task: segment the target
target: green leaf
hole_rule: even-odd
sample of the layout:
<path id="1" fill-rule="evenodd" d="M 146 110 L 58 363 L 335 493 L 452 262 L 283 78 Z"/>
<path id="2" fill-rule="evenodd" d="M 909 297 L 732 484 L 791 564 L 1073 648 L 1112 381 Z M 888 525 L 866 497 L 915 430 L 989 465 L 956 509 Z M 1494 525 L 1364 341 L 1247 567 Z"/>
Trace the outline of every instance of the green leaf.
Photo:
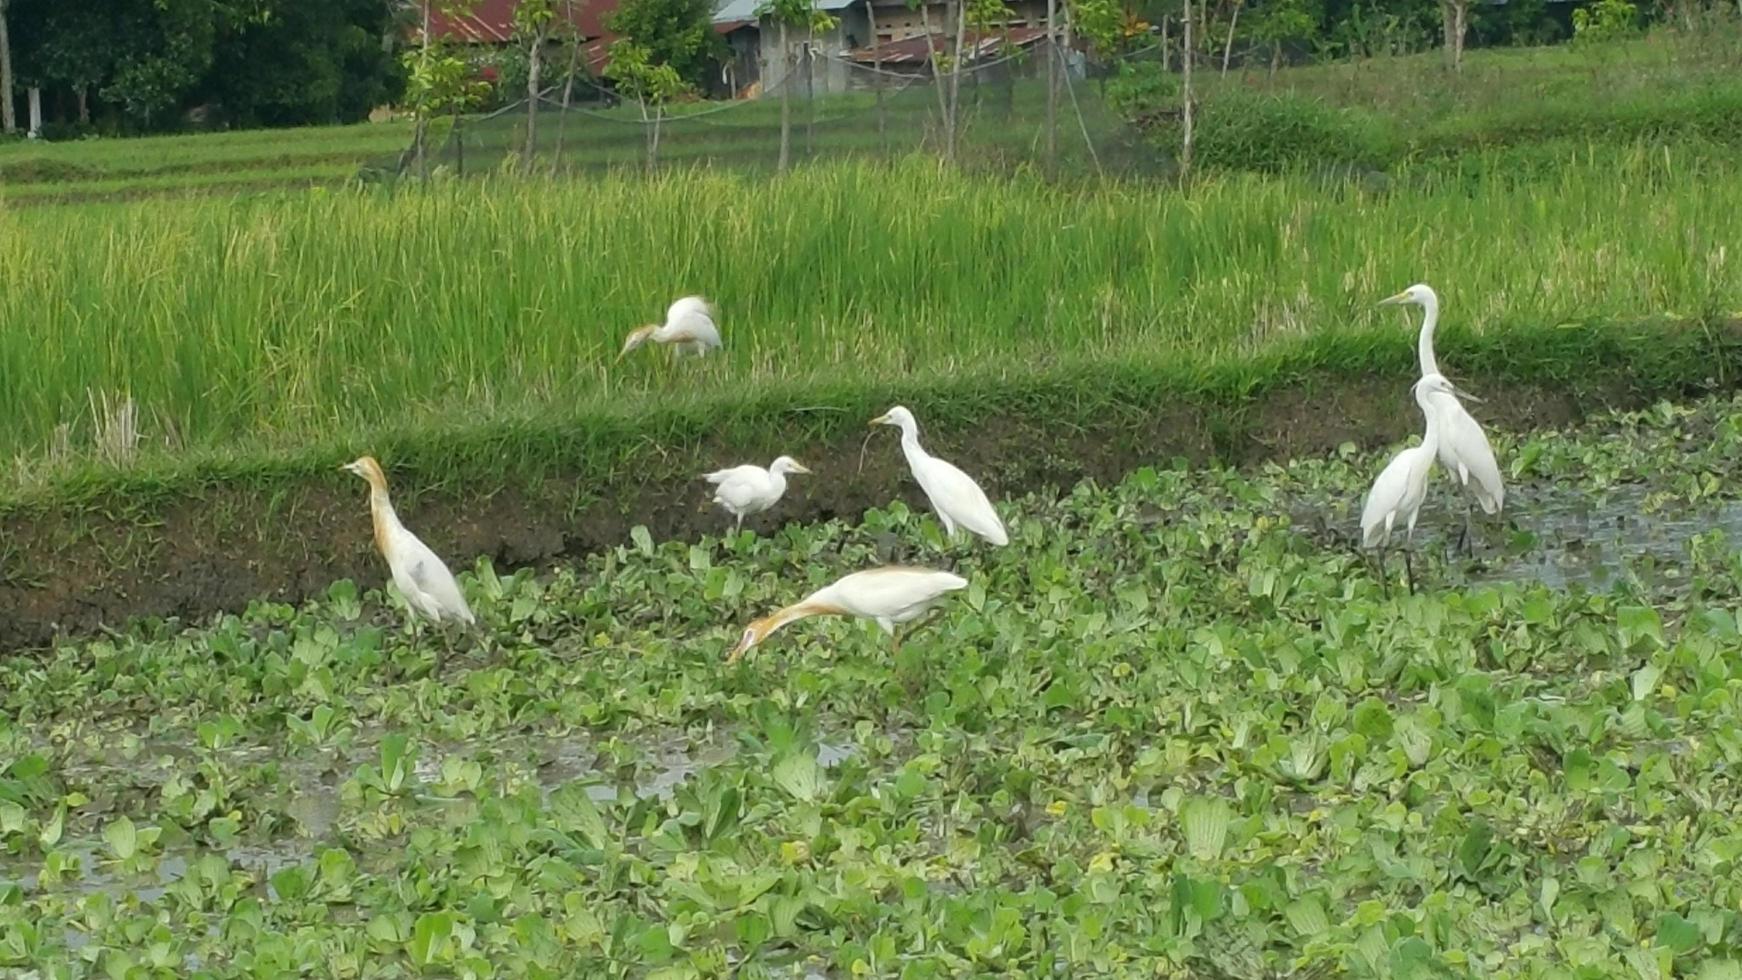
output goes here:
<path id="1" fill-rule="evenodd" d="M 431 965 L 446 953 L 446 947 L 453 930 L 453 920 L 448 912 L 431 912 L 420 915 L 416 921 L 406 949 L 414 964 L 422 966 Z"/>
<path id="2" fill-rule="evenodd" d="M 1692 922 L 1673 912 L 1665 912 L 1659 918 L 1656 931 L 1656 942 L 1678 956 L 1687 954 L 1699 946 L 1702 940 L 1700 929 Z"/>
<path id="3" fill-rule="evenodd" d="M 554 826 L 565 832 L 579 834 L 590 847 L 603 850 L 611 839 L 604 817 L 588 792 L 587 784 L 578 781 L 568 783 L 552 794 L 549 806 Z"/>
<path id="4" fill-rule="evenodd" d="M 647 528 L 642 525 L 637 525 L 632 528 L 630 533 L 631 539 L 637 551 L 644 557 L 652 557 L 655 553 L 654 543 Z"/>
<path id="5" fill-rule="evenodd" d="M 1309 938 L 1317 936 L 1329 930 L 1330 925 L 1326 910 L 1317 895 L 1308 895 L 1292 902 L 1285 908 L 1285 916 L 1290 925 L 1301 935 Z"/>
<path id="6" fill-rule="evenodd" d="M 774 766 L 772 776 L 777 785 L 796 798 L 806 802 L 814 802 L 822 792 L 822 771 L 813 754 L 795 753 L 786 756 Z"/>
<path id="7" fill-rule="evenodd" d="M 1492 828 L 1486 821 L 1476 820 L 1465 834 L 1457 850 L 1457 859 L 1460 867 L 1464 874 L 1473 878 L 1481 868 L 1491 849 L 1494 836 Z"/>
<path id="8" fill-rule="evenodd" d="M 1182 803 L 1180 809 L 1181 822 L 1184 829 L 1188 852 L 1197 859 L 1208 861 L 1219 857 L 1223 849 L 1231 817 L 1227 802 L 1219 797 L 1192 797 Z"/>
<path id="9" fill-rule="evenodd" d="M 125 860 L 131 858 L 137 851 L 137 831 L 132 821 L 127 816 L 123 815 L 107 824 L 104 829 L 104 838 L 117 859 Z"/>

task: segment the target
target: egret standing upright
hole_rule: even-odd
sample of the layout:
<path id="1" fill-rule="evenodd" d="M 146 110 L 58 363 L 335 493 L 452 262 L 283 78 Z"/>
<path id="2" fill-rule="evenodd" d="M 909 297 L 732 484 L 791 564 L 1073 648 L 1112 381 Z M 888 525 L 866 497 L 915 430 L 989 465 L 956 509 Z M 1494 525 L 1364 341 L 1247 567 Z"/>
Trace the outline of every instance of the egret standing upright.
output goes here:
<path id="1" fill-rule="evenodd" d="M 1406 525 L 1405 560 L 1407 580 L 1412 594 L 1415 589 L 1410 552 L 1417 518 L 1426 494 L 1426 483 L 1442 443 L 1444 416 L 1440 395 L 1448 396 L 1454 401 L 1461 393 L 1442 375 L 1435 373 L 1421 378 L 1411 389 L 1425 419 L 1424 437 L 1419 445 L 1399 451 L 1382 471 L 1367 495 L 1361 517 L 1363 548 L 1378 548 L 1381 578 L 1385 576 L 1384 551 L 1396 526 L 1400 523 Z"/>
<path id="2" fill-rule="evenodd" d="M 627 336 L 619 355 L 619 359 L 648 341 L 671 346 L 675 354 L 691 353 L 700 356 L 721 347 L 721 339 L 714 317 L 714 309 L 700 296 L 687 296 L 674 301 L 668 309 L 664 324 L 650 324 L 637 328 Z"/>
<path id="3" fill-rule="evenodd" d="M 370 503 L 375 545 L 388 564 L 393 582 L 413 611 L 414 638 L 416 634 L 417 614 L 427 617 L 440 628 L 446 621 L 457 621 L 467 626 L 475 625 L 475 618 L 453 574 L 436 554 L 401 523 L 390 501 L 386 479 L 378 461 L 366 455 L 340 468 L 365 479 L 370 487 Z M 435 666 L 439 673 L 443 664 L 439 655 Z"/>
<path id="4" fill-rule="evenodd" d="M 713 501 L 735 517 L 735 530 L 741 529 L 743 518 L 767 510 L 780 500 L 786 490 L 788 474 L 811 474 L 809 470 L 791 457 L 782 455 L 766 469 L 749 463 L 704 474 L 703 478 L 717 487 Z"/>
<path id="5" fill-rule="evenodd" d="M 1455 481 L 1472 496 L 1485 514 L 1498 514 L 1504 505 L 1505 489 L 1495 456 L 1484 430 L 1452 393 L 1434 394 L 1441 421 L 1441 434 L 1438 447 L 1438 459 Z M 1433 343 L 1439 315 L 1439 302 L 1436 292 L 1425 284 L 1417 284 L 1383 301 L 1380 305 L 1413 304 L 1424 308 L 1424 318 L 1418 340 L 1418 359 L 1422 377 L 1440 374 Z M 1467 507 L 1460 545 L 1473 547 L 1471 535 L 1472 508 Z"/>
<path id="6" fill-rule="evenodd" d="M 917 421 L 909 410 L 901 406 L 896 406 L 870 423 L 897 426 L 901 431 L 901 446 L 913 474 L 944 526 L 947 536 L 954 539 L 957 524 L 996 546 L 1007 545 L 1008 538 L 1004 525 L 982 489 L 973 479 L 951 463 L 928 454 L 919 443 Z"/>

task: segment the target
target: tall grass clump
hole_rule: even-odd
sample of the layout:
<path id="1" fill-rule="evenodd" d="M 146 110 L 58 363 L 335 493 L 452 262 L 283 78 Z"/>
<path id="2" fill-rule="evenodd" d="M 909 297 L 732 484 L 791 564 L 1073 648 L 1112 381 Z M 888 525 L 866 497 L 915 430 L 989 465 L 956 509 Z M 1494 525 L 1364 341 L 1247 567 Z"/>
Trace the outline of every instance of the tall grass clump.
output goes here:
<path id="1" fill-rule="evenodd" d="M 133 401 L 141 449 L 274 445 L 390 427 L 462 425 L 502 415 L 659 405 L 817 383 L 1044 370 L 1048 364 L 1102 358 L 1207 365 L 1264 351 L 1282 339 L 1403 325 L 1372 310 L 1373 300 L 1423 278 L 1442 288 L 1453 331 L 1737 309 L 1732 253 L 1742 236 L 1742 166 L 1704 161 L 1708 179 L 1683 180 L 1673 150 L 1574 161 L 1548 179 L 1524 184 L 1489 173 L 1454 179 L 1429 174 L 1391 191 L 1368 191 L 1296 177 L 1231 176 L 1202 182 L 1185 195 L 1148 185 L 1086 188 L 941 173 L 932 165 L 815 167 L 772 182 L 697 172 L 581 183 L 457 182 L 417 192 L 325 192 L 243 200 L 221 209 L 158 201 L 0 211 L 0 456 L 34 458 L 60 443 L 86 448 L 106 423 L 92 406 Z M 622 333 L 691 291 L 718 303 L 726 350 L 703 364 L 668 365 L 659 350 L 613 363 Z"/>

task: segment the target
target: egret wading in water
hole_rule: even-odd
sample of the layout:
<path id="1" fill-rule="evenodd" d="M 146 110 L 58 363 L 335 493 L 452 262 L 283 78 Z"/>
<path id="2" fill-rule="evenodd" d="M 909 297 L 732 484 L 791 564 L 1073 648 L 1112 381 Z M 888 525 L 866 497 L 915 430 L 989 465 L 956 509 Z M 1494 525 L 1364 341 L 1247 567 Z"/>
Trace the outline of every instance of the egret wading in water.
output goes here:
<path id="1" fill-rule="evenodd" d="M 1437 458 L 1451 476 L 1487 515 L 1498 514 L 1504 506 L 1505 488 L 1495 456 L 1484 430 L 1453 394 L 1442 392 L 1433 396 L 1439 412 L 1440 430 Z M 1425 284 L 1416 284 L 1401 293 L 1382 301 L 1381 305 L 1413 304 L 1424 308 L 1424 317 L 1418 339 L 1418 357 L 1422 378 L 1440 374 L 1434 350 L 1434 336 L 1439 316 L 1439 301 L 1435 291 Z M 1473 549 L 1472 529 L 1473 507 L 1467 506 L 1460 548 Z"/>
<path id="2" fill-rule="evenodd" d="M 741 638 L 728 655 L 727 664 L 734 663 L 747 651 L 787 624 L 812 616 L 832 615 L 873 619 L 894 641 L 895 650 L 899 650 L 900 639 L 896 628 L 921 617 L 947 594 L 967 587 L 966 579 L 949 572 L 900 566 L 887 566 L 849 574 L 798 602 L 748 624 Z"/>
<path id="3" fill-rule="evenodd" d="M 700 356 L 721 348 L 721 338 L 715 322 L 713 309 L 707 301 L 697 295 L 679 298 L 669 306 L 664 324 L 648 324 L 633 330 L 626 338 L 618 359 L 649 341 L 670 346 L 675 356 L 688 353 Z"/>
<path id="4" fill-rule="evenodd" d="M 948 537 L 953 540 L 958 525 L 996 546 L 1006 546 L 1008 538 L 1004 525 L 982 489 L 973 479 L 951 463 L 928 454 L 920 445 L 917 422 L 909 409 L 896 405 L 885 414 L 871 421 L 871 425 L 886 424 L 901 429 L 901 446 L 914 477 L 942 522 Z"/>
<path id="5" fill-rule="evenodd" d="M 783 455 L 778 458 L 766 469 L 750 464 L 723 469 L 704 475 L 704 479 L 716 486 L 713 501 L 735 517 L 735 530 L 740 530 L 744 517 L 760 513 L 770 508 L 781 499 L 787 487 L 786 476 L 790 474 L 811 474 L 809 470 L 791 457 Z"/>
<path id="6" fill-rule="evenodd" d="M 1442 441 L 1443 411 L 1440 395 L 1455 400 L 1461 393 L 1443 376 L 1436 373 L 1421 378 L 1411 389 L 1425 419 L 1425 431 L 1421 444 L 1398 452 L 1381 472 L 1366 497 L 1361 519 L 1363 548 L 1377 548 L 1381 580 L 1385 580 L 1384 552 L 1398 524 L 1405 525 L 1405 562 L 1408 585 L 1412 593 L 1415 589 L 1410 551 L 1415 527 L 1426 493 L 1426 485 Z"/>
<path id="7" fill-rule="evenodd" d="M 472 628 L 476 620 L 453 574 L 434 552 L 402 524 L 391 503 L 385 476 L 378 462 L 371 456 L 366 455 L 340 468 L 363 478 L 370 485 L 370 506 L 375 546 L 388 564 L 393 582 L 413 611 L 414 645 L 418 637 L 418 616 L 427 617 L 440 629 L 451 620 Z M 438 655 L 435 669 L 439 672 L 443 658 Z M 443 631 L 444 650 L 447 645 L 447 634 Z"/>

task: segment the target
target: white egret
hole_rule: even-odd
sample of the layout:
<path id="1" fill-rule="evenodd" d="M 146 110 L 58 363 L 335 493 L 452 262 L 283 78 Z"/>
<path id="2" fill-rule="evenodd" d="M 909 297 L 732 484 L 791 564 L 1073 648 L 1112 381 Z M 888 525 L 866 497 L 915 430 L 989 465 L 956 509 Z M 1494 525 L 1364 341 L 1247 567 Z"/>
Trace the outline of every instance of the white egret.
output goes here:
<path id="1" fill-rule="evenodd" d="M 1397 525 L 1406 526 L 1405 563 L 1410 589 L 1414 591 L 1413 571 L 1410 555 L 1414 529 L 1426 494 L 1426 484 L 1441 443 L 1443 418 L 1440 395 L 1455 397 L 1461 393 L 1442 375 L 1435 373 L 1421 378 L 1411 389 L 1425 419 L 1425 430 L 1421 444 L 1398 451 L 1376 479 L 1365 500 L 1361 519 L 1363 548 L 1378 548 L 1380 573 L 1384 577 L 1384 552 Z"/>
<path id="2" fill-rule="evenodd" d="M 743 518 L 767 510 L 780 500 L 786 490 L 788 474 L 811 474 L 810 470 L 789 456 L 782 455 L 766 469 L 748 463 L 705 474 L 703 478 L 717 487 L 712 501 L 735 517 L 735 530 L 741 529 Z"/>
<path id="3" fill-rule="evenodd" d="M 676 354 L 690 353 L 699 356 L 721 347 L 721 338 L 714 318 L 715 312 L 708 302 L 699 296 L 689 296 L 675 300 L 668 309 L 664 324 L 650 324 L 637 328 L 628 335 L 619 355 L 619 359 L 648 341 L 671 346 Z"/>
<path id="4" fill-rule="evenodd" d="M 954 539 L 957 524 L 998 547 L 1007 544 L 1008 538 L 1004 525 L 982 489 L 973 479 L 951 463 L 928 454 L 920 445 L 917 422 L 909 409 L 896 405 L 882 416 L 872 420 L 871 425 L 884 424 L 900 427 L 902 449 L 915 478 L 944 525 L 947 536 Z"/>
<path id="5" fill-rule="evenodd" d="M 1504 505 L 1505 489 L 1499 467 L 1485 432 L 1454 395 L 1443 393 L 1434 395 L 1442 424 L 1437 458 L 1454 480 L 1472 496 L 1486 515 L 1498 514 Z M 1422 377 L 1440 374 L 1433 343 L 1439 315 L 1439 302 L 1436 292 L 1425 284 L 1417 284 L 1383 301 L 1380 305 L 1413 304 L 1423 307 L 1424 317 L 1418 339 L 1418 358 Z M 1472 509 L 1466 509 L 1462 541 L 1467 544 L 1471 541 Z"/>
<path id="6" fill-rule="evenodd" d="M 896 627 L 917 619 L 948 593 L 965 588 L 968 583 L 964 578 L 949 572 L 900 566 L 887 566 L 849 574 L 792 605 L 749 623 L 738 643 L 728 654 L 727 664 L 735 662 L 747 651 L 787 624 L 810 616 L 837 615 L 872 619 L 900 645 Z"/>
<path id="7" fill-rule="evenodd" d="M 439 627 L 452 620 L 469 627 L 475 625 L 475 618 L 453 574 L 434 552 L 402 524 L 391 503 L 385 476 L 378 462 L 371 456 L 366 455 L 340 468 L 365 479 L 370 487 L 370 506 L 376 547 L 388 564 L 393 582 L 414 612 L 413 623 L 415 633 L 417 614 L 427 618 Z"/>

